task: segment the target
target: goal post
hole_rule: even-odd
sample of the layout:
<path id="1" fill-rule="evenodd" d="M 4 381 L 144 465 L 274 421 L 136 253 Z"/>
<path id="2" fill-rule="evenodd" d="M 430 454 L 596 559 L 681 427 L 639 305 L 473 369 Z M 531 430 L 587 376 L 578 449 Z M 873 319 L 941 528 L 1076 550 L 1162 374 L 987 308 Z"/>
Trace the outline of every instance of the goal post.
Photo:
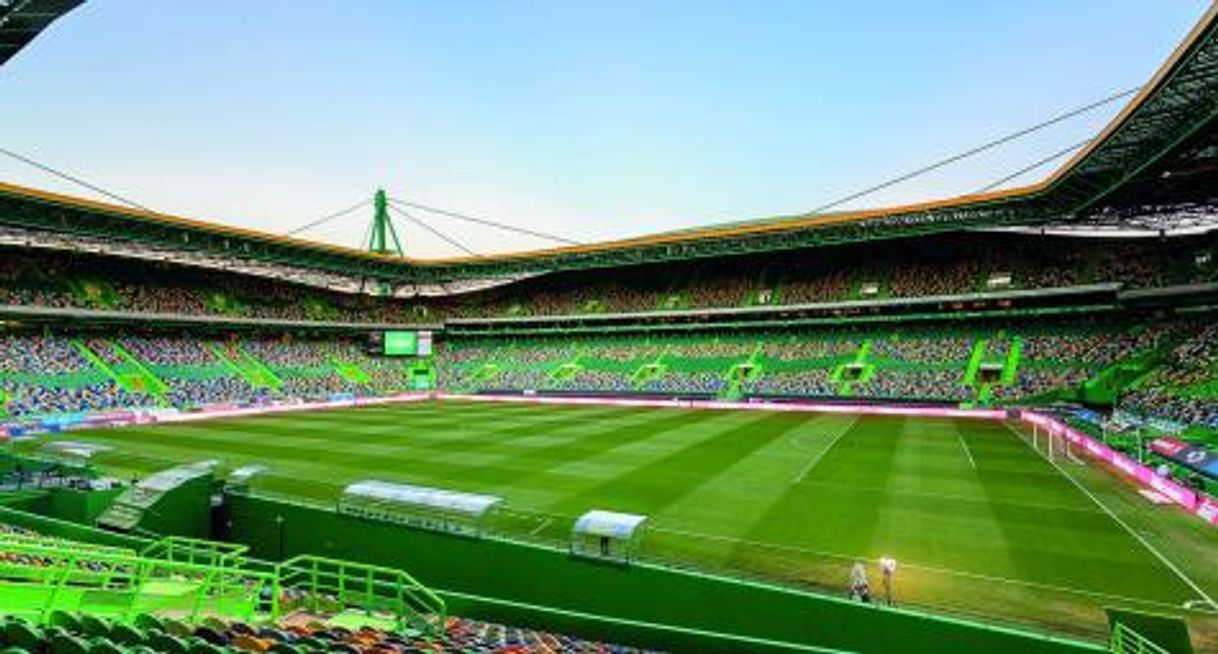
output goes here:
<path id="1" fill-rule="evenodd" d="M 1076 446 L 1069 437 L 1065 428 L 1058 426 L 1048 426 L 1032 423 L 1029 440 L 1033 449 L 1052 462 L 1064 460 L 1077 464 L 1084 464 L 1083 459 L 1078 455 Z"/>

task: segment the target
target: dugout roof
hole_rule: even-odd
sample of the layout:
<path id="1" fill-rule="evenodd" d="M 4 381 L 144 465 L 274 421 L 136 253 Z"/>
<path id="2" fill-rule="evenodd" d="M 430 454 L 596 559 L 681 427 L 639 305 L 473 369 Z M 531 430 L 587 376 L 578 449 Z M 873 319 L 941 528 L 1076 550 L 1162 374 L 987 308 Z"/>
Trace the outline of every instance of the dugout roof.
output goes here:
<path id="1" fill-rule="evenodd" d="M 1148 194 L 1158 202 L 1189 201 L 1212 202 L 1218 169 L 1218 6 L 1213 4 L 1155 75 L 1089 145 L 1041 182 L 1019 188 L 889 208 L 773 218 L 590 244 L 478 257 L 421 260 L 377 254 L 99 202 L 0 183 L 0 225 L 119 240 L 144 246 L 199 252 L 403 283 L 427 284 L 759 252 L 978 228 L 1087 222 L 1096 213 L 1143 200 Z"/>
<path id="2" fill-rule="evenodd" d="M 343 490 L 344 499 L 364 499 L 438 511 L 476 516 L 480 516 L 502 503 L 502 497 L 470 493 L 372 480 L 365 480 L 350 485 Z"/>
<path id="3" fill-rule="evenodd" d="M 604 510 L 591 510 L 580 516 L 573 525 L 574 533 L 623 540 L 631 539 L 648 518 L 642 515 L 622 513 Z"/>

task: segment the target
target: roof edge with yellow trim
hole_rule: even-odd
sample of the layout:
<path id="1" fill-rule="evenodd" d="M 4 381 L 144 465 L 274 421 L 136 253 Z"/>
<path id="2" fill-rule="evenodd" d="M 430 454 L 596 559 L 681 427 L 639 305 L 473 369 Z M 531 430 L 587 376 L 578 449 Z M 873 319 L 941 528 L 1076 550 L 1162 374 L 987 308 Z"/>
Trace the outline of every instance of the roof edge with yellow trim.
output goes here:
<path id="1" fill-rule="evenodd" d="M 500 266 L 548 268 L 565 259 L 627 253 L 641 249 L 670 251 L 702 243 L 817 231 L 832 228 L 851 228 L 856 232 L 891 221 L 920 224 L 918 217 L 942 225 L 970 226 L 964 218 L 957 223 L 950 216 L 978 216 L 987 211 L 1002 211 L 1008 222 L 1059 219 L 1095 201 L 1130 179 L 1129 170 L 1141 170 L 1157 161 L 1188 136 L 1213 124 L 1218 104 L 1218 79 L 1196 64 L 1199 50 L 1218 55 L 1218 39 L 1215 35 L 1218 5 L 1215 1 L 1151 79 L 1085 147 L 1041 181 L 1022 187 L 883 208 L 792 216 L 575 245 L 489 255 L 428 259 L 398 257 L 167 214 L 153 212 L 0 182 L 1 210 L 16 202 L 50 211 L 40 226 L 25 218 L 22 226 L 61 231 L 68 215 L 127 221 L 132 230 L 167 230 L 180 240 L 222 241 L 226 248 L 249 252 L 271 247 L 281 254 L 298 253 L 307 259 L 342 260 L 351 265 L 363 264 L 383 270 L 406 268 L 422 271 L 491 269 Z M 1190 73 L 1204 77 L 1199 86 L 1196 79 L 1186 80 L 1196 106 L 1180 108 L 1178 89 L 1173 91 L 1172 122 L 1162 120 L 1165 109 L 1156 104 L 1175 82 L 1179 87 Z M 1118 156 L 1125 157 L 1115 165 L 1088 165 Z M 0 224 L 10 222 L 10 212 L 0 212 Z M 1142 113 L 1153 113 L 1152 118 L 1139 121 Z M 1139 129 L 1160 132 L 1135 133 Z M 1034 206 L 1041 214 L 1026 210 Z"/>

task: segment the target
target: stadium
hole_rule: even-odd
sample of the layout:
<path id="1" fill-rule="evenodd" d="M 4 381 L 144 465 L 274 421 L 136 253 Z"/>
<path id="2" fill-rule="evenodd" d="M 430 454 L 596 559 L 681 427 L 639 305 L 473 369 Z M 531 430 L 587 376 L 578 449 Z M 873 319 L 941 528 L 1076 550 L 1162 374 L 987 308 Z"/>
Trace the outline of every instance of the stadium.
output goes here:
<path id="1" fill-rule="evenodd" d="M 1113 119 L 1039 183 L 884 209 L 823 211 L 518 252 L 425 259 L 403 255 L 399 224 L 446 213 L 379 191 L 353 210 L 370 224 L 360 249 L 153 212 L 130 204 L 0 182 L 0 650 L 5 654 L 129 654 L 497 652 L 1176 653 L 1218 650 L 1218 15 L 1215 4 Z M 0 0 L 0 66 L 57 22 L 71 21 L 79 0 Z"/>

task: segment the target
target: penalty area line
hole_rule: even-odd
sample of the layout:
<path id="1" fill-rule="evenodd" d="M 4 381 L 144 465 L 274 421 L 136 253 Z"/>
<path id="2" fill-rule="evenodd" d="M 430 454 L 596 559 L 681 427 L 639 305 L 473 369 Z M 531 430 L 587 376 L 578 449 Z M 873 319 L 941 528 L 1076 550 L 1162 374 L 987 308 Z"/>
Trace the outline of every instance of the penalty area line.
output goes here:
<path id="1" fill-rule="evenodd" d="M 805 465 L 791 483 L 796 484 L 802 482 L 811 471 L 846 433 L 852 430 L 859 420 L 857 415 L 852 418 L 850 422 L 838 432 L 825 448 L 815 455 Z"/>
<path id="2" fill-rule="evenodd" d="M 1101 501 L 1088 489 L 1066 471 L 1054 460 L 1031 448 L 1068 480 L 1081 492 L 1104 511 L 1107 515 L 1128 533 L 1180 579 L 1206 604 L 1213 610 L 1218 610 L 1218 603 L 1190 578 L 1172 561 L 1121 518 L 1110 508 Z M 1014 430 L 1011 426 L 1007 425 L 1008 429 Z"/>
<path id="3" fill-rule="evenodd" d="M 956 433 L 959 442 L 963 450 L 966 455 L 971 466 L 974 470 L 978 469 L 975 459 L 961 432 L 957 428 Z"/>

